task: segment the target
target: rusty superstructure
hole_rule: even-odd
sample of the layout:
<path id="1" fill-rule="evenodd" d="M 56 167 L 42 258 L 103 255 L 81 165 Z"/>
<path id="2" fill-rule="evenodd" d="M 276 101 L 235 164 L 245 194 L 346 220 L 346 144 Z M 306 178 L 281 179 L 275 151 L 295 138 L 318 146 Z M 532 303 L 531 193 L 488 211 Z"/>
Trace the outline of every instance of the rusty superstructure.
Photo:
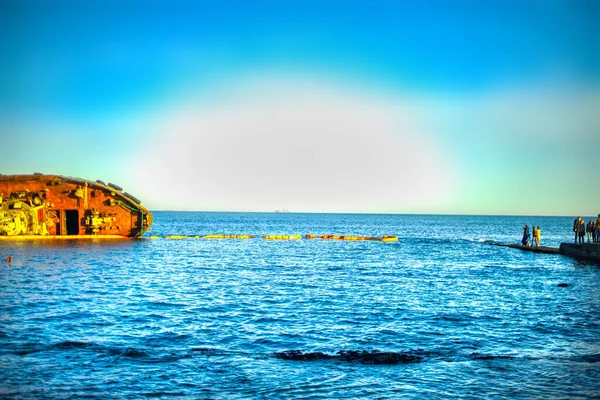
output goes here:
<path id="1" fill-rule="evenodd" d="M 114 184 L 57 175 L 36 174 L 29 175 L 0 175 L 0 238 L 40 238 L 73 239 L 94 237 L 103 238 L 140 237 L 150 226 L 153 219 L 149 211 L 141 205 L 138 199 L 122 190 L 119 186 Z"/>

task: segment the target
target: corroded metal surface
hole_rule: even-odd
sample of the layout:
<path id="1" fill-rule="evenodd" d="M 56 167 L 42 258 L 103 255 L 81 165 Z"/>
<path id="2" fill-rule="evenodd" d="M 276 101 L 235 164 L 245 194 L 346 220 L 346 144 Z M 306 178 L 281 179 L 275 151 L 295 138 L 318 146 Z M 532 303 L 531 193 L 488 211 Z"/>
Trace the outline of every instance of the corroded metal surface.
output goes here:
<path id="1" fill-rule="evenodd" d="M 15 237 L 66 236 L 74 238 L 79 236 L 108 237 L 139 237 L 148 229 L 152 222 L 152 217 L 148 210 L 140 204 L 136 198 L 120 191 L 118 186 L 97 181 L 89 181 L 77 178 L 54 175 L 32 174 L 34 175 L 0 175 L 0 238 Z"/>

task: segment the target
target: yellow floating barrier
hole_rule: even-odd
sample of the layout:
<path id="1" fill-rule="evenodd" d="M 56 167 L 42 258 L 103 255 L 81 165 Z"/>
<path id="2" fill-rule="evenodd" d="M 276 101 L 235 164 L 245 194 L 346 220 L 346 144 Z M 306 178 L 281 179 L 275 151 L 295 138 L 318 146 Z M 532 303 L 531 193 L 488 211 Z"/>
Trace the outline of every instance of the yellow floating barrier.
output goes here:
<path id="1" fill-rule="evenodd" d="M 398 242 L 398 236 L 369 237 L 365 236 L 351 236 L 326 234 L 318 236 L 314 234 L 307 234 L 305 235 L 268 235 L 262 236 L 263 239 L 268 240 L 298 240 L 304 238 L 309 240 L 314 239 L 346 241 L 370 241 L 393 242 Z M 165 239 L 251 239 L 256 237 L 254 236 L 245 234 L 243 235 L 236 235 L 210 234 L 202 236 L 197 235 L 193 236 L 181 235 L 168 235 L 163 238 Z M 153 235 L 148 237 L 151 239 L 161 239 L 164 237 Z M 90 238 L 95 238 L 95 236 L 91 236 Z"/>
<path id="2" fill-rule="evenodd" d="M 227 235 L 215 234 L 212 234 L 208 235 L 202 236 L 203 239 L 251 239 L 255 237 L 251 235 Z"/>
<path id="3" fill-rule="evenodd" d="M 346 236 L 345 235 L 344 240 L 351 241 L 363 241 L 368 240 L 368 238 L 363 236 Z"/>
<path id="4" fill-rule="evenodd" d="M 361 236 L 353 236 L 337 235 L 325 234 L 327 235 L 323 235 L 319 236 L 320 239 L 327 240 L 338 240 L 357 241 L 368 240 L 372 240 L 372 238 Z"/>
<path id="5" fill-rule="evenodd" d="M 354 236 L 336 235 L 327 234 L 318 236 L 319 239 L 328 240 L 334 240 L 357 241 L 372 241 L 393 242 L 398 241 L 398 238 L 395 236 L 372 237 L 362 236 Z"/>
<path id="6" fill-rule="evenodd" d="M 267 235 L 262 237 L 264 238 L 262 239 L 271 240 L 298 240 L 302 238 L 302 236 L 300 235 Z"/>

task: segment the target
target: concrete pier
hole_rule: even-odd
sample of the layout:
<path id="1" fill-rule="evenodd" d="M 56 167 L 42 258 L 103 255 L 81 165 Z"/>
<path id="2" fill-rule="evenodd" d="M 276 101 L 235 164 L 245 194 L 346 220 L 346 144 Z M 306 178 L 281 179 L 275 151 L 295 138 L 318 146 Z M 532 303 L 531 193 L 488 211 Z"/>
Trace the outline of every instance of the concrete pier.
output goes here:
<path id="1" fill-rule="evenodd" d="M 543 246 L 535 247 L 523 246 L 519 244 L 511 244 L 489 243 L 495 246 L 514 248 L 524 251 L 548 254 L 559 254 L 579 259 L 596 262 L 600 263 L 600 243 L 587 243 L 581 244 L 565 243 L 561 243 L 559 248 Z"/>
<path id="2" fill-rule="evenodd" d="M 508 247 L 522 250 L 531 252 L 549 254 L 559 254 L 559 248 L 549 247 L 545 246 L 533 247 L 525 246 L 518 244 L 502 244 L 492 243 L 492 245 L 503 247 Z"/>
<path id="3" fill-rule="evenodd" d="M 600 262 L 600 243 L 585 243 L 581 244 L 569 243 L 561 243 L 559 249 L 561 254 L 580 259 L 591 261 Z"/>

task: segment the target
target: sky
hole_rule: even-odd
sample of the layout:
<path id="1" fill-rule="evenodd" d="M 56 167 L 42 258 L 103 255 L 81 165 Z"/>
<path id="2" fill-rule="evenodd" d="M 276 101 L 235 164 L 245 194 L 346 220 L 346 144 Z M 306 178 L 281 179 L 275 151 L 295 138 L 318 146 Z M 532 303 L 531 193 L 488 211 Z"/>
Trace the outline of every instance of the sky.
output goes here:
<path id="1" fill-rule="evenodd" d="M 405 213 L 553 215 L 597 215 L 600 211 L 600 5 L 597 1 L 331 1 L 100 1 L 0 1 L 0 174 L 44 172 L 117 183 L 152 210 L 261 211 Z"/>

